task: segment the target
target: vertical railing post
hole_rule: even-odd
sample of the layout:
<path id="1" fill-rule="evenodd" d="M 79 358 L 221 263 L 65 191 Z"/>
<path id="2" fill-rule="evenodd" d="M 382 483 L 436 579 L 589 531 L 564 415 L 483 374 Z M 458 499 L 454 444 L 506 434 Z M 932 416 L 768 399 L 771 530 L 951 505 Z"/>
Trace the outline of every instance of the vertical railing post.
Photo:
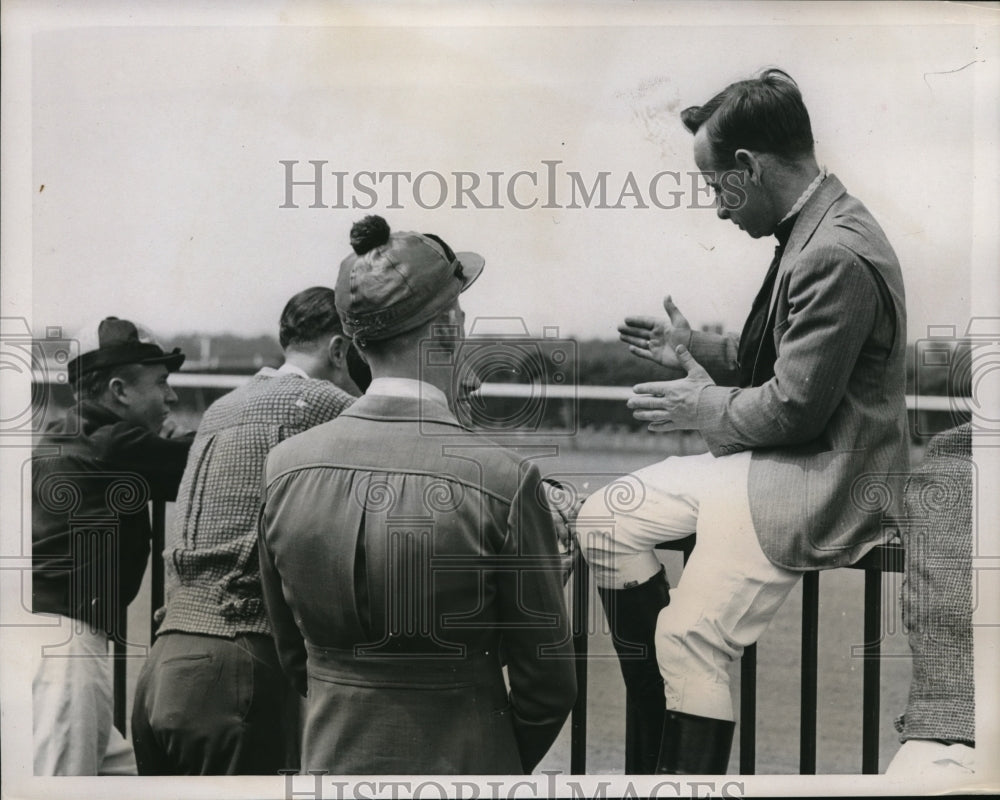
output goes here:
<path id="1" fill-rule="evenodd" d="M 571 717 L 571 774 L 586 774 L 588 649 L 590 592 L 589 591 L 589 568 L 581 550 L 577 550 L 574 559 L 572 586 L 572 617 L 577 687 L 577 695 Z"/>
<path id="2" fill-rule="evenodd" d="M 155 638 L 156 625 L 155 614 L 164 604 L 164 590 L 165 584 L 163 554 L 165 543 L 165 501 L 155 499 L 152 503 L 152 527 L 150 568 L 151 574 L 150 642 L 151 646 Z"/>
<path id="3" fill-rule="evenodd" d="M 881 626 L 882 602 L 881 604 L 882 574 L 881 569 L 865 569 L 864 608 L 863 692 L 862 770 L 863 774 L 878 774 L 879 748 Z"/>
<path id="4" fill-rule="evenodd" d="M 849 567 L 865 571 L 864 610 L 863 687 L 862 773 L 875 775 L 878 771 L 879 744 L 882 571 L 903 572 L 903 549 L 898 543 L 880 547 Z M 803 579 L 801 655 L 800 738 L 800 774 L 816 774 L 818 689 L 818 622 L 819 572 L 805 572 Z M 585 560 L 577 554 L 573 577 L 573 632 L 577 661 L 578 698 L 572 715 L 571 770 L 572 774 L 584 774 L 586 770 L 587 615 L 589 608 L 589 574 Z M 755 774 L 756 741 L 755 736 L 756 708 L 757 648 L 756 643 L 745 649 L 741 666 L 740 774 Z M 657 549 L 681 550 L 686 564 L 695 544 L 694 536 L 662 546 Z"/>
<path id="5" fill-rule="evenodd" d="M 745 648 L 741 661 L 740 676 L 740 722 L 739 765 L 740 774 L 751 775 L 756 774 L 756 722 L 757 644 L 755 643 Z"/>
<path id="6" fill-rule="evenodd" d="M 127 623 L 123 613 L 121 619 L 120 637 L 115 639 L 113 645 L 113 724 L 123 736 L 127 736 L 126 730 L 127 726 L 127 683 L 126 660 Z"/>
<path id="7" fill-rule="evenodd" d="M 126 737 L 128 699 L 127 694 L 127 609 L 116 609 L 116 634 L 113 645 L 113 725 Z M 151 556 L 150 560 L 151 580 L 150 638 L 151 645 L 155 635 L 155 612 L 163 605 L 164 589 L 164 574 L 162 554 L 165 540 L 165 501 L 155 500 L 150 503 L 151 525 Z"/>
<path id="8" fill-rule="evenodd" d="M 801 649 L 800 738 L 800 774 L 816 774 L 816 755 L 818 664 L 818 618 L 819 572 L 807 572 L 803 577 Z"/>

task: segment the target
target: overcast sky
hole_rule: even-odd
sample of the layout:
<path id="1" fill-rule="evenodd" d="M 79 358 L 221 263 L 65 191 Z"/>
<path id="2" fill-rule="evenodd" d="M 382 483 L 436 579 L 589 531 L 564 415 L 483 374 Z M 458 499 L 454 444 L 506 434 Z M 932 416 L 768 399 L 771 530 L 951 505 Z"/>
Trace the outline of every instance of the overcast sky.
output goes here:
<path id="1" fill-rule="evenodd" d="M 773 239 L 754 241 L 706 208 L 707 197 L 693 192 L 691 138 L 679 122 L 679 110 L 770 64 L 785 68 L 799 83 L 812 118 L 818 158 L 866 203 L 885 229 L 904 266 L 912 341 L 932 323 L 966 327 L 977 269 L 991 269 L 973 254 L 974 232 L 996 243 L 997 220 L 975 216 L 976 147 L 986 146 L 982 116 L 996 117 L 996 67 L 982 61 L 982 38 L 965 11 L 945 19 L 941 5 L 748 4 L 700 5 L 594 4 L 584 14 L 512 12 L 413 17 L 421 28 L 339 6 L 301 7 L 298 16 L 252 4 L 247 12 L 164 19 L 124 13 L 125 5 L 53 20 L 35 32 L 30 62 L 31 230 L 28 260 L 4 267 L 31 270 L 34 326 L 76 326 L 111 313 L 145 322 L 163 338 L 182 331 L 274 333 L 281 307 L 291 294 L 313 284 L 333 285 L 352 222 L 369 212 L 383 213 L 393 228 L 437 232 L 457 250 L 476 250 L 487 258 L 485 275 L 462 299 L 469 317 L 522 317 L 530 333 L 610 338 L 626 313 L 657 313 L 668 291 L 694 324 L 717 322 L 738 330 L 771 258 Z M 312 179 L 312 161 L 324 161 L 323 208 L 312 208 L 313 188 L 296 186 L 288 209 L 284 161 L 294 161 L 294 180 Z M 606 172 L 607 207 L 572 208 L 573 172 L 588 189 Z M 455 171 L 480 184 L 474 195 L 487 209 L 457 197 Z M 401 172 L 395 209 L 387 172 Z"/>

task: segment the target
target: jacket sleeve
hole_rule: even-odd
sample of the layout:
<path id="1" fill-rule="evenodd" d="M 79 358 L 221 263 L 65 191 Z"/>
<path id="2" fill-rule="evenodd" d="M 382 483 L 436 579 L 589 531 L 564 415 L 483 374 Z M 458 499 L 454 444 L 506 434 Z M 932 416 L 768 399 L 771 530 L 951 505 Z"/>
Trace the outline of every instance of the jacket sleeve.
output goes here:
<path id="1" fill-rule="evenodd" d="M 134 472 L 142 476 L 149 483 L 151 499 L 169 501 L 175 500 L 188 455 L 195 436 L 194 432 L 174 438 L 164 438 L 155 433 L 125 422 L 119 422 L 112 427 L 108 444 L 108 460 L 117 467 Z"/>
<path id="2" fill-rule="evenodd" d="M 520 562 L 512 569 L 502 569 L 499 574 L 498 597 L 503 634 L 502 646 L 507 662 L 513 723 L 523 768 L 527 774 L 536 766 L 557 737 L 576 698 L 575 662 L 561 575 L 561 564 L 553 518 L 542 490 L 537 466 L 530 465 L 523 476 L 510 508 L 507 536 L 501 556 Z"/>
<path id="3" fill-rule="evenodd" d="M 873 330 L 879 307 L 879 289 L 869 265 L 844 246 L 833 244 L 817 249 L 796 261 L 788 281 L 788 319 L 780 324 L 787 326 L 779 343 L 773 378 L 759 387 L 737 389 L 708 384 L 698 398 L 698 426 L 713 454 L 720 455 L 743 450 L 808 442 L 820 435 L 843 397 L 863 346 Z"/>
<path id="4" fill-rule="evenodd" d="M 734 333 L 719 334 L 705 331 L 692 331 L 690 342 L 688 348 L 692 356 L 709 374 L 719 386 L 738 386 L 740 374 L 738 356 L 739 335 Z M 682 372 L 678 377 L 684 377 Z"/>
<path id="5" fill-rule="evenodd" d="M 279 660 L 286 675 L 292 682 L 299 694 L 303 696 L 307 695 L 306 654 L 304 641 L 291 609 L 285 599 L 280 575 L 275 565 L 274 555 L 268 543 L 267 502 L 267 488 L 265 484 L 261 491 L 262 500 L 258 523 L 258 546 L 261 588 L 266 611 L 270 622 Z"/>

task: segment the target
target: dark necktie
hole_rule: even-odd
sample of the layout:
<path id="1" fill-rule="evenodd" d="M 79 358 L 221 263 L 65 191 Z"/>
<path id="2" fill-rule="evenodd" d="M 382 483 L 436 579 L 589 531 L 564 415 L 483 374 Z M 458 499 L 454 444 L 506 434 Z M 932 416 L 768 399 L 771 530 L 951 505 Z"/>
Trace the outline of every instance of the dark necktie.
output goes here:
<path id="1" fill-rule="evenodd" d="M 738 355 L 741 387 L 760 386 L 774 376 L 774 365 L 776 358 L 773 335 L 771 331 L 772 325 L 768 325 L 771 299 L 776 278 L 782 255 L 794 222 L 794 217 L 783 222 L 775 233 L 779 242 L 775 249 L 775 253 L 763 283 L 756 296 L 740 337 Z"/>

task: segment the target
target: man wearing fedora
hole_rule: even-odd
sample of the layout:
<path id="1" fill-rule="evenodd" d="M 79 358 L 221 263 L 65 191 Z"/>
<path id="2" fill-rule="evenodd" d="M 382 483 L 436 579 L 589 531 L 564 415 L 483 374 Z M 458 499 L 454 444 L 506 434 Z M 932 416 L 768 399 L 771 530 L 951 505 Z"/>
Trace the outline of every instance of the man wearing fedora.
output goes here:
<path id="1" fill-rule="evenodd" d="M 868 210 L 817 164 L 808 112 L 795 82 L 782 70 L 770 69 L 751 79 L 731 84 L 703 105 L 683 110 L 681 120 L 694 137 L 694 161 L 718 196 L 717 214 L 754 238 L 776 236 L 775 255 L 740 336 L 694 331 L 669 297 L 664 301 L 668 318 L 629 317 L 619 331 L 634 354 L 661 363 L 676 379 L 637 386 L 628 406 L 654 431 L 698 430 L 710 452 L 667 459 L 635 473 L 644 497 L 636 509 L 618 510 L 600 493 L 591 496 L 580 511 L 576 527 L 613 629 L 629 694 L 637 698 L 634 771 L 714 774 L 726 771 L 734 727 L 728 668 L 758 639 L 804 571 L 848 566 L 886 538 L 881 515 L 898 509 L 900 496 L 886 480 L 908 470 L 905 376 L 906 313 L 901 269 L 886 236 Z M 671 597 L 654 549 L 658 543 L 697 533 L 697 544 Z"/>
<path id="2" fill-rule="evenodd" d="M 277 327 L 285 362 L 277 369 L 265 367 L 243 385 L 214 402 L 202 416 L 178 495 L 173 524 L 165 549 L 166 603 L 154 646 L 139 678 L 133 710 L 133 738 L 139 774 L 277 774 L 280 769 L 297 769 L 297 697 L 279 665 L 261 594 L 257 549 L 257 524 L 262 474 L 267 453 L 282 440 L 336 417 L 350 406 L 359 391 L 350 373 L 351 340 L 343 332 L 332 288 L 316 286 L 297 293 L 285 304 Z"/>
<path id="3" fill-rule="evenodd" d="M 150 551 L 151 530 L 147 501 L 174 499 L 193 437 L 160 435 L 176 397 L 168 382 L 168 374 L 179 369 L 185 357 L 177 348 L 167 354 L 147 333 L 130 321 L 109 317 L 81 335 L 81 354 L 67 365 L 77 404 L 36 442 L 32 463 L 32 612 L 56 616 L 70 638 L 54 652 L 43 653 L 33 681 L 34 769 L 36 775 L 135 774 L 135 762 L 130 745 L 113 726 L 112 666 L 108 645 L 122 634 L 127 607 L 138 592 Z"/>
<path id="4" fill-rule="evenodd" d="M 555 739 L 576 697 L 576 684 L 555 526 L 537 466 L 460 425 L 452 410 L 460 380 L 455 367 L 465 328 L 458 296 L 479 276 L 485 262 L 475 253 L 454 253 L 438 236 L 392 232 L 381 217 L 368 217 L 351 230 L 353 253 L 342 261 L 335 292 L 341 317 L 371 367 L 373 379 L 365 395 L 337 419 L 289 439 L 272 450 L 266 464 L 260 532 L 260 559 L 264 594 L 281 661 L 306 699 L 302 769 L 344 774 L 515 774 L 531 772 Z"/>

